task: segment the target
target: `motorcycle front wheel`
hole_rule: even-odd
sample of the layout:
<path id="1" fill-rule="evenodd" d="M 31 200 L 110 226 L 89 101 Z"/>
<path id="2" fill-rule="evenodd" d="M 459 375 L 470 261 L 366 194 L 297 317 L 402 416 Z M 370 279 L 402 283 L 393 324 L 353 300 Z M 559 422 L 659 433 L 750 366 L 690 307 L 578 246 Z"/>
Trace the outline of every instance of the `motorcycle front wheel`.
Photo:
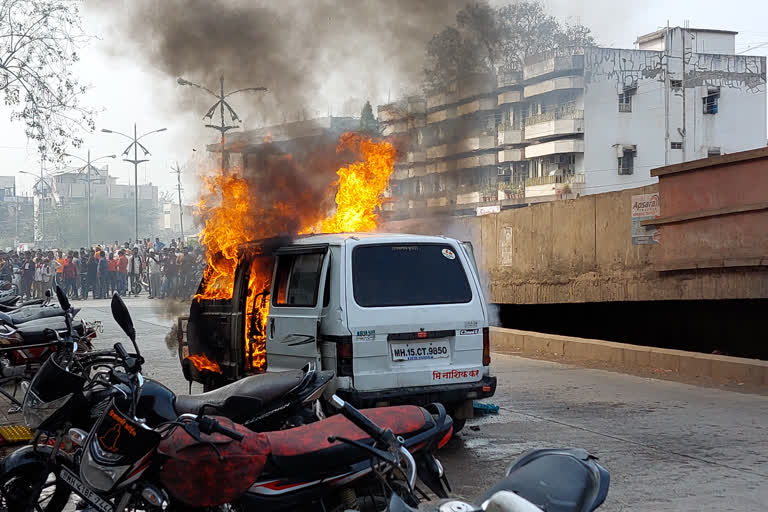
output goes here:
<path id="1" fill-rule="evenodd" d="M 42 460 L 39 465 L 26 465 L 15 468 L 0 476 L 0 512 L 25 512 L 29 511 L 44 512 L 61 512 L 68 503 L 72 490 L 62 481 L 56 473 L 46 471 L 46 464 Z"/>

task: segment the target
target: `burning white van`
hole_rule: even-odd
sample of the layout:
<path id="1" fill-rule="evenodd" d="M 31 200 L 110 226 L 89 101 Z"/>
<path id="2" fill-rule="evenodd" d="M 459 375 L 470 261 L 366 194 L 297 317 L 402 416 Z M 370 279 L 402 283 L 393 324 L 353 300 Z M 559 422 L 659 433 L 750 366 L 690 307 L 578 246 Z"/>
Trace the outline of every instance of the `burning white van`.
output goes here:
<path id="1" fill-rule="evenodd" d="M 472 400 L 493 396 L 497 379 L 490 375 L 488 313 L 470 244 L 439 236 L 346 233 L 308 236 L 269 244 L 269 251 L 263 243 L 245 249 L 236 274 L 232 300 L 195 301 L 191 309 L 187 335 L 179 346 L 186 377 L 214 387 L 264 368 L 254 368 L 253 340 L 261 340 L 266 348 L 266 371 L 276 371 L 299 368 L 309 362 L 337 374 L 330 389 L 359 408 L 395 404 L 441 402 L 450 410 L 459 428 L 472 413 Z M 268 258 L 273 265 L 270 291 L 249 289 L 249 269 L 265 266 L 255 259 Z M 188 362 L 188 356 L 199 354 L 219 363 L 221 374 L 203 370 Z M 265 304 L 269 306 L 265 322 L 259 326 L 247 326 L 266 312 Z"/>

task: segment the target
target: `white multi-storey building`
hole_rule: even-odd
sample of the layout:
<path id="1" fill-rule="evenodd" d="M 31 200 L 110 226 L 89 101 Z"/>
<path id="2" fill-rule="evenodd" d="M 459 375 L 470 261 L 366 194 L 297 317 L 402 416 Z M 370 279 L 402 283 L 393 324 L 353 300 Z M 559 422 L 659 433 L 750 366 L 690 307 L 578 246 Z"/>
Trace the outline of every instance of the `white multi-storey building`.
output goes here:
<path id="1" fill-rule="evenodd" d="M 528 58 L 521 73 L 483 79 L 475 77 L 426 97 L 426 107 L 410 98 L 406 105 L 384 105 L 378 111 L 386 134 L 410 136 L 412 149 L 399 165 L 393 178 L 391 210 L 396 217 L 441 211 L 463 214 L 531 202 L 611 191 L 653 183 L 650 172 L 653 167 L 766 146 L 766 58 L 734 54 L 736 32 L 675 27 L 639 37 L 635 49 L 591 48 L 565 48 Z"/>

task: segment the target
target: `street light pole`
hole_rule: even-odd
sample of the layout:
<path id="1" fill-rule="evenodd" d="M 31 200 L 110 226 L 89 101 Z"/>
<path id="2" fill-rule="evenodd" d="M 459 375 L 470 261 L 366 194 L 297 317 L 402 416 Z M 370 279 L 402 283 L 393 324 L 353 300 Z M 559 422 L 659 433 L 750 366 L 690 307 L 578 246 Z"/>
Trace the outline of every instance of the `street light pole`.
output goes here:
<path id="1" fill-rule="evenodd" d="M 65 152 L 64 156 L 75 158 L 85 163 L 87 188 L 87 239 L 88 249 L 92 248 L 91 241 L 92 226 L 91 217 L 91 202 L 92 198 L 91 191 L 91 172 L 94 163 L 105 158 L 116 158 L 116 155 L 108 155 L 100 157 L 94 160 L 91 160 L 91 153 L 89 148 L 87 154 L 87 159 L 85 159 Z M 83 168 L 80 168 L 77 173 L 82 172 Z"/>
<path id="2" fill-rule="evenodd" d="M 128 135 L 114 130 L 102 129 L 101 131 L 105 133 L 113 133 L 128 138 L 131 142 L 122 153 L 126 157 L 132 148 L 134 153 L 133 159 L 124 158 L 124 161 L 134 164 L 135 211 L 135 243 L 138 243 L 139 236 L 138 221 L 138 196 L 139 192 L 138 183 L 138 164 L 149 161 L 148 159 L 139 159 L 137 151 L 140 146 L 145 157 L 152 155 L 144 145 L 139 142 L 145 136 L 167 130 L 167 128 L 163 128 L 144 133 L 140 136 L 137 135 L 137 126 L 134 122 L 134 132 L 133 136 Z"/>
<path id="3" fill-rule="evenodd" d="M 217 102 L 212 105 L 202 119 L 208 118 L 212 120 L 217 108 L 220 112 L 220 125 L 206 124 L 205 126 L 220 132 L 221 167 L 222 173 L 227 174 L 227 170 L 225 154 L 225 133 L 231 129 L 240 127 L 236 124 L 230 125 L 225 124 L 225 108 L 233 124 L 241 120 L 236 113 L 233 108 L 225 99 L 230 96 L 240 92 L 253 91 L 267 91 L 266 87 L 251 87 L 239 89 L 226 93 L 224 89 L 224 76 L 220 75 L 220 91 L 218 94 L 203 86 L 189 81 L 180 77 L 177 79 L 177 83 L 183 86 L 192 86 L 205 91 L 217 98 Z"/>
<path id="4" fill-rule="evenodd" d="M 182 192 L 181 179 L 181 168 L 176 161 L 176 166 L 172 168 L 173 172 L 177 175 L 177 186 L 180 212 L 179 210 L 180 229 L 182 241 L 184 244 L 186 241 L 184 236 L 183 219 Z"/>

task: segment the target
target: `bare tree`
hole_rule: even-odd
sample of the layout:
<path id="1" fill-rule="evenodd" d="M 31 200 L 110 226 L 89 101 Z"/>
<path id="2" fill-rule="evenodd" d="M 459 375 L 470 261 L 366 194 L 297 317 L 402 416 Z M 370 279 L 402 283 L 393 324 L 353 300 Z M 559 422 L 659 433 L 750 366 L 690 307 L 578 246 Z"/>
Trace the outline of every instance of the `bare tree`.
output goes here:
<path id="1" fill-rule="evenodd" d="M 82 28 L 78 0 L 0 0 L 0 90 L 4 95 L 5 104 L 11 108 L 11 119 L 24 122 L 26 136 L 37 144 L 40 153 L 51 159 L 58 159 L 69 145 L 78 146 L 83 142 L 78 132 L 93 129 L 93 111 L 81 105 L 80 98 L 86 89 L 73 74 L 73 65 L 79 60 L 78 49 L 90 39 Z"/>

